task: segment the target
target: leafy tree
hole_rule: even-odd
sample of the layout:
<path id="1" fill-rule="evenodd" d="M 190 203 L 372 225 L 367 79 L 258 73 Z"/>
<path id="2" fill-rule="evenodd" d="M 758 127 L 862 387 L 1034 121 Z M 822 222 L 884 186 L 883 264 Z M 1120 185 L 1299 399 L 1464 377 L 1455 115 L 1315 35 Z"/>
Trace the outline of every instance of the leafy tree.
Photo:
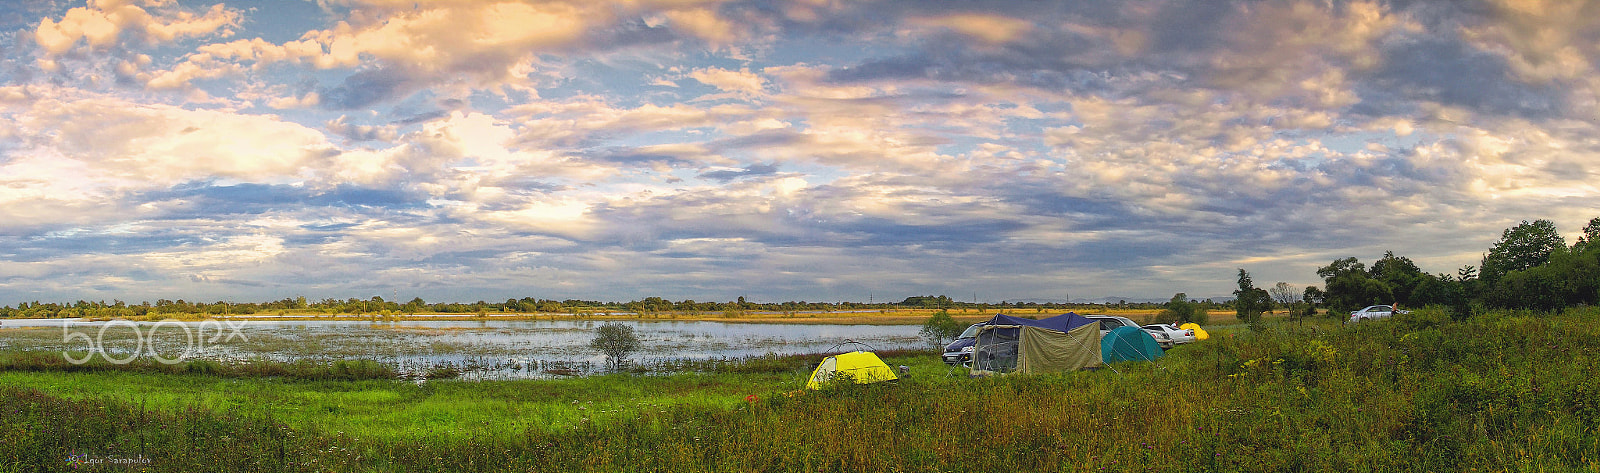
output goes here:
<path id="1" fill-rule="evenodd" d="M 1524 221 L 1515 227 L 1504 230 L 1502 236 L 1483 258 L 1479 277 L 1492 284 L 1501 277 L 1513 271 L 1526 270 L 1539 266 L 1547 262 L 1552 254 L 1559 250 L 1567 249 L 1564 241 L 1552 221 L 1540 219 L 1531 223 Z"/>
<path id="2" fill-rule="evenodd" d="M 1163 308 L 1157 315 L 1157 320 L 1163 323 L 1191 323 L 1204 324 L 1208 322 L 1208 311 L 1202 304 L 1191 302 L 1185 293 L 1176 293 L 1168 302 L 1164 304 Z"/>
<path id="3" fill-rule="evenodd" d="M 421 297 L 414 297 L 413 299 L 402 306 L 401 311 L 412 314 L 426 310 L 427 304 Z"/>
<path id="4" fill-rule="evenodd" d="M 1564 249 L 1552 253 L 1546 263 L 1532 268 L 1509 272 L 1487 285 L 1482 298 L 1489 306 L 1551 311 L 1558 311 L 1571 306 L 1600 304 L 1600 247 L 1590 244 L 1582 246 L 1584 251 L 1580 253 Z"/>
<path id="5" fill-rule="evenodd" d="M 1235 309 L 1237 318 L 1250 324 L 1253 329 L 1258 326 L 1262 313 L 1272 308 L 1272 299 L 1266 290 L 1254 287 L 1252 279 L 1242 267 L 1239 271 L 1238 284 L 1239 288 L 1233 292 L 1235 296 Z"/>
<path id="6" fill-rule="evenodd" d="M 915 296 L 909 297 L 902 301 L 900 305 L 911 307 L 938 308 L 942 309 L 951 307 L 954 301 L 945 295 L 933 296 Z"/>
<path id="7" fill-rule="evenodd" d="M 1468 281 L 1442 273 L 1437 275 L 1425 275 L 1411 294 L 1409 303 L 1416 306 L 1440 305 L 1448 308 L 1453 319 L 1463 320 L 1472 314 L 1467 291 Z"/>
<path id="8" fill-rule="evenodd" d="M 937 348 L 941 348 L 960 334 L 965 330 L 965 326 L 955 321 L 946 310 L 941 310 L 934 313 L 922 326 L 919 335 Z"/>
<path id="9" fill-rule="evenodd" d="M 634 334 L 633 327 L 617 323 L 607 323 L 597 328 L 595 337 L 590 341 L 590 347 L 599 351 L 607 356 L 610 366 L 614 370 L 620 368 L 629 356 L 640 348 L 640 341 Z"/>
<path id="10" fill-rule="evenodd" d="M 1583 234 L 1578 239 L 1573 248 L 1573 254 L 1581 254 L 1587 251 L 1591 247 L 1595 247 L 1600 248 L 1600 243 L 1596 243 L 1600 240 L 1600 216 L 1590 220 L 1583 230 Z"/>
<path id="11" fill-rule="evenodd" d="M 1336 260 L 1329 265 L 1318 269 L 1317 274 L 1324 279 L 1323 301 L 1331 312 L 1349 311 L 1377 303 L 1388 303 L 1394 301 L 1391 285 L 1371 277 L 1363 264 L 1353 257 Z"/>
<path id="12" fill-rule="evenodd" d="M 1323 303 L 1325 295 L 1321 289 L 1315 286 L 1308 286 L 1303 290 L 1302 301 L 1313 306 Z"/>
<path id="13" fill-rule="evenodd" d="M 1385 284 L 1390 290 L 1391 296 L 1387 301 L 1405 305 L 1417 304 L 1412 299 L 1412 292 L 1429 277 L 1411 260 L 1405 257 L 1398 257 L 1391 251 L 1387 251 L 1384 256 L 1374 263 L 1369 272 L 1370 277 Z"/>

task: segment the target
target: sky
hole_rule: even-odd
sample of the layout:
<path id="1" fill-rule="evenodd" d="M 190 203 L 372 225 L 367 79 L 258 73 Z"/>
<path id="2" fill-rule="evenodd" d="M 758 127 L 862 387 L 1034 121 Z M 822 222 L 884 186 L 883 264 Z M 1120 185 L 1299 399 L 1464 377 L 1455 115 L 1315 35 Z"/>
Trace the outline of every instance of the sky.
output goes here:
<path id="1" fill-rule="evenodd" d="M 597 300 L 897 301 L 908 296 L 944 294 L 958 300 L 1228 297 L 1242 268 L 1261 286 L 1319 284 L 1316 268 L 1351 255 L 1369 263 L 1390 250 L 1437 274 L 1476 264 L 1504 230 L 1524 220 L 1551 219 L 1571 243 L 1589 218 L 1600 216 L 1600 2 L 1565 0 L 1415 1 L 1316 1 L 362 0 L 0 0 L 0 304 L 37 300 L 273 300 L 291 296 L 469 301 L 528 297 Z"/>

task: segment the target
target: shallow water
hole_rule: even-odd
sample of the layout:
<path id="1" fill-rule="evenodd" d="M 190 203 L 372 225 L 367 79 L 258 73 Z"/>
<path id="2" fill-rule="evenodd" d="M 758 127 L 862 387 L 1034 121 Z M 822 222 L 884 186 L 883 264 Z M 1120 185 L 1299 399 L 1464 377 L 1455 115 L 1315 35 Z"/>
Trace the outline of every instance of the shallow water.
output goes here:
<path id="1" fill-rule="evenodd" d="M 99 345 L 109 357 L 123 360 L 134 353 L 166 359 L 199 358 L 232 361 L 256 358 L 289 361 L 301 359 L 370 359 L 388 363 L 414 375 L 439 366 L 457 367 L 467 379 L 536 378 L 593 371 L 604 364 L 604 356 L 588 347 L 597 327 L 608 322 L 631 326 L 642 345 L 630 360 L 641 365 L 683 359 L 695 360 L 850 351 L 864 346 L 840 343 L 852 340 L 876 350 L 926 348 L 915 325 L 853 325 L 703 322 L 699 321 L 476 320 L 410 320 L 386 321 L 328 320 L 274 320 L 179 322 L 97 322 L 78 319 L 0 320 L 0 349 L 55 350 L 88 350 Z M 2 330 L 14 327 L 35 327 L 27 330 Z"/>

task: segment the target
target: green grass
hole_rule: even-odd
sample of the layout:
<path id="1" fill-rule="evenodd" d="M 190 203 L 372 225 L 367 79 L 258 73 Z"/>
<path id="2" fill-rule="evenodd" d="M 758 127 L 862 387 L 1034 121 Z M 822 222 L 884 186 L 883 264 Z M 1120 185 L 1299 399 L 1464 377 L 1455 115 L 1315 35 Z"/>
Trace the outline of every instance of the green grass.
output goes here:
<path id="1" fill-rule="evenodd" d="M 111 363 L 103 358 L 91 358 L 87 352 L 77 351 L 67 353 L 38 350 L 14 350 L 0 353 L 0 372 L 74 372 L 78 373 L 107 372 L 164 374 L 193 374 L 241 378 L 273 377 L 302 380 L 339 380 L 346 381 L 380 379 L 389 380 L 402 378 L 401 374 L 393 367 L 376 361 L 361 359 L 339 360 L 300 360 L 285 362 L 257 359 L 225 364 L 205 359 L 197 359 L 171 364 L 157 362 L 148 357 L 132 359 L 124 364 Z M 67 360 L 68 356 L 77 360 L 90 359 L 83 363 L 73 363 Z"/>
<path id="2" fill-rule="evenodd" d="M 613 375 L 559 380 L 474 382 L 324 381 L 113 371 L 0 373 L 0 471 L 64 471 L 62 459 L 69 452 L 149 458 L 152 471 L 1423 471 L 1600 471 L 1600 365 L 1600 310 L 1586 309 L 1555 316 L 1521 313 L 1488 315 L 1458 324 L 1427 310 L 1402 319 L 1347 327 L 1334 322 L 1276 323 L 1258 334 L 1241 327 L 1217 327 L 1209 341 L 1174 349 L 1157 364 L 1130 363 L 1092 372 L 976 379 L 949 375 L 931 354 L 893 356 L 887 362 L 912 366 L 913 376 L 900 382 L 799 392 L 810 360 L 754 360 L 746 368 L 663 376 Z"/>
<path id="3" fill-rule="evenodd" d="M 34 389 L 70 400 L 110 399 L 156 411 L 178 412 L 190 407 L 254 418 L 271 418 L 295 428 L 344 433 L 370 439 L 393 440 L 420 437 L 460 438 L 484 434 L 510 438 L 527 430 L 557 431 L 590 422 L 609 422 L 624 413 L 655 408 L 678 408 L 690 404 L 723 409 L 741 403 L 745 396 L 784 388 L 797 389 L 803 384 L 792 375 L 730 375 L 690 374 L 671 376 L 612 375 L 541 381 L 438 381 L 423 383 L 384 381 L 301 381 L 265 378 L 247 379 L 126 372 L 0 372 L 0 386 Z"/>

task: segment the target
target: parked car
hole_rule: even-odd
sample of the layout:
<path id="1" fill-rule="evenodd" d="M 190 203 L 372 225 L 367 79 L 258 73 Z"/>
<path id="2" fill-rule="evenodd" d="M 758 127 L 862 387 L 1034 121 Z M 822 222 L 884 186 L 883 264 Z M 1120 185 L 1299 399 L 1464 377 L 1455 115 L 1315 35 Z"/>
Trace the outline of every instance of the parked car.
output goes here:
<path id="1" fill-rule="evenodd" d="M 1410 313 L 1406 310 L 1402 310 L 1396 311 L 1391 305 L 1372 305 L 1351 313 L 1349 322 L 1359 322 L 1390 317 L 1396 313 L 1403 314 Z"/>
<path id="2" fill-rule="evenodd" d="M 1135 322 L 1125 317 L 1104 315 L 1086 315 L 1083 317 L 1100 322 L 1100 333 L 1102 338 L 1106 336 L 1110 331 L 1120 327 L 1130 327 L 1138 329 L 1145 333 L 1153 339 L 1163 348 L 1167 348 L 1171 346 L 1171 339 L 1164 333 L 1154 333 L 1141 327 Z"/>
<path id="3" fill-rule="evenodd" d="M 1103 337 L 1112 330 L 1118 327 L 1127 327 L 1140 328 L 1139 325 L 1130 319 L 1118 316 L 1100 315 L 1086 315 L 1083 317 L 1099 322 L 1101 335 Z"/>
<path id="4" fill-rule="evenodd" d="M 1163 349 L 1169 349 L 1177 345 L 1191 343 L 1197 341 L 1194 331 L 1189 329 L 1182 329 L 1170 324 L 1149 324 L 1141 327 L 1141 329 L 1151 334 Z"/>
<path id="5" fill-rule="evenodd" d="M 984 323 L 978 323 L 970 326 L 965 330 L 951 343 L 946 346 L 942 355 L 942 359 L 946 364 L 953 365 L 959 364 L 964 365 L 970 363 L 972 354 L 976 340 L 976 336 L 979 328 Z"/>

